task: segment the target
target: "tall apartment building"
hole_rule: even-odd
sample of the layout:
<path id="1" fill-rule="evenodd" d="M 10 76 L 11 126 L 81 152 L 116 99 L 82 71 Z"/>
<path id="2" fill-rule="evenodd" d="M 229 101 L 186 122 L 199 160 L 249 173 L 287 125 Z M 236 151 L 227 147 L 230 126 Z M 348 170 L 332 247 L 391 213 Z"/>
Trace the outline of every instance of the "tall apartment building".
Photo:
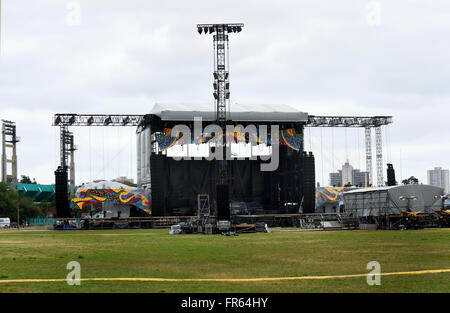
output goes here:
<path id="1" fill-rule="evenodd" d="M 367 187 L 368 183 L 368 172 L 360 171 L 359 169 L 355 169 L 350 165 L 348 161 L 343 165 L 342 170 L 339 170 L 335 173 L 330 173 L 330 186 L 338 187 L 342 187 L 349 184 L 360 187 Z"/>
<path id="2" fill-rule="evenodd" d="M 436 186 L 440 187 L 444 189 L 444 193 L 448 194 L 449 192 L 449 170 L 447 169 L 442 169 L 442 167 L 436 167 L 432 170 L 428 170 L 427 173 L 427 183 L 430 185 Z"/>

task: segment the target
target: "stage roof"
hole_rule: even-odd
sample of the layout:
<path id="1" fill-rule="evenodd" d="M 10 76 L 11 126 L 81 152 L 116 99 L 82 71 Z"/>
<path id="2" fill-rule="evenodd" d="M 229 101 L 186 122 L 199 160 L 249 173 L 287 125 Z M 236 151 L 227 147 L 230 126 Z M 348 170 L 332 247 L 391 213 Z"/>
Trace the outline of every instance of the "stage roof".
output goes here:
<path id="1" fill-rule="evenodd" d="M 300 111 L 287 105 L 275 104 L 271 105 L 265 104 L 239 104 L 235 103 L 230 105 L 230 111 L 228 118 L 233 121 L 240 122 L 295 122 L 308 123 L 308 114 Z M 156 103 L 152 108 L 151 113 L 161 118 L 161 120 L 172 121 L 193 121 L 194 117 L 202 117 L 202 121 L 216 121 L 216 116 L 215 104 L 168 104 Z"/>
<path id="2" fill-rule="evenodd" d="M 99 181 L 97 182 L 93 182 L 85 183 L 78 187 L 78 188 L 83 189 L 98 189 L 96 190 L 103 189 L 125 189 L 132 190 L 136 189 L 135 187 L 131 187 L 127 185 L 118 182 L 112 181 Z"/>

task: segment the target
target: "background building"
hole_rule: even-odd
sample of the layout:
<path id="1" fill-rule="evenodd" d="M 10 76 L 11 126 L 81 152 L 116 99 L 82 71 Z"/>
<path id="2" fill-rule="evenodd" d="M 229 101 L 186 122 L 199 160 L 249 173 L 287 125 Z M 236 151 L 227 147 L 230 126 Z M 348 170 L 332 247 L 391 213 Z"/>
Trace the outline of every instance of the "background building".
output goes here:
<path id="1" fill-rule="evenodd" d="M 353 185 L 357 187 L 367 187 L 368 185 L 368 173 L 364 171 L 361 171 L 357 169 L 354 169 L 353 172 Z"/>
<path id="2" fill-rule="evenodd" d="M 359 169 L 355 169 L 350 165 L 348 161 L 343 165 L 342 170 L 339 170 L 335 173 L 330 173 L 330 186 L 337 187 L 343 187 L 349 183 L 354 186 L 361 187 L 368 187 L 368 172 L 360 171 Z"/>
<path id="3" fill-rule="evenodd" d="M 447 169 L 442 169 L 442 167 L 436 167 L 432 170 L 428 170 L 427 173 L 427 183 L 430 185 L 440 187 L 444 189 L 444 193 L 448 194 L 449 192 L 449 170 Z"/>
<path id="4" fill-rule="evenodd" d="M 342 185 L 345 186 L 351 184 L 349 185 L 353 185 L 353 166 L 350 165 L 348 161 L 343 165 L 342 170 Z"/>

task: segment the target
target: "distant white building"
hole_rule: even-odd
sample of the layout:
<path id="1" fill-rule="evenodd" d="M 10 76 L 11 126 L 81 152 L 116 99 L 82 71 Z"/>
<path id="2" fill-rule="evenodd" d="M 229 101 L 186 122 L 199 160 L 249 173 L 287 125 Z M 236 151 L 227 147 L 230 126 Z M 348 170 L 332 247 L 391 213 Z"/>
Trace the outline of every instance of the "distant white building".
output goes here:
<path id="1" fill-rule="evenodd" d="M 354 186 L 361 187 L 368 187 L 368 173 L 357 169 L 354 169 L 352 165 L 350 165 L 348 161 L 343 165 L 342 170 L 338 170 L 336 173 L 330 173 L 330 186 L 337 187 L 343 187 L 349 184 Z"/>
<path id="2" fill-rule="evenodd" d="M 350 165 L 348 161 L 343 165 L 342 170 L 342 185 L 344 186 L 349 185 L 347 184 L 353 185 L 353 166 Z"/>
<path id="3" fill-rule="evenodd" d="M 442 169 L 442 167 L 436 167 L 432 170 L 428 170 L 427 173 L 427 183 L 430 185 L 440 187 L 444 189 L 444 193 L 448 194 L 449 192 L 449 170 L 447 169 Z"/>

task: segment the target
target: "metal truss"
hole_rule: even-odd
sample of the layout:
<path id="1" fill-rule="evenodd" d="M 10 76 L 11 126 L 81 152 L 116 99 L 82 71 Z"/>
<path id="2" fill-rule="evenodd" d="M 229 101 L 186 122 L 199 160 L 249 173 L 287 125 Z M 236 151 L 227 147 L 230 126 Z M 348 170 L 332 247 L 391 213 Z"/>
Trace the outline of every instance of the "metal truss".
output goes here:
<path id="1" fill-rule="evenodd" d="M 383 125 L 387 125 L 392 123 L 392 116 L 382 116 L 368 117 L 334 116 L 319 116 L 309 115 L 308 122 L 306 126 L 313 127 L 378 127 Z"/>
<path id="2" fill-rule="evenodd" d="M 369 126 L 365 128 L 365 140 L 366 160 L 366 170 L 368 174 L 368 186 L 372 186 L 373 182 L 372 158 L 371 141 L 371 126 L 370 128 Z"/>
<path id="3" fill-rule="evenodd" d="M 230 90 L 229 83 L 229 72 L 228 57 L 229 53 L 228 42 L 228 33 L 237 33 L 241 31 L 244 25 L 242 24 L 198 24 L 197 27 L 199 34 L 215 33 L 213 36 L 214 58 L 214 81 L 213 85 L 214 89 L 213 94 L 216 104 L 216 119 L 217 123 L 223 130 L 225 132 L 227 117 L 227 111 L 229 107 Z M 223 161 L 219 169 L 219 180 L 222 185 L 227 179 L 228 173 L 226 161 Z"/>
<path id="4" fill-rule="evenodd" d="M 143 123 L 145 115 L 141 115 L 129 114 L 125 115 L 115 114 L 72 114 L 56 114 L 53 118 L 53 126 L 139 126 Z"/>
<path id="5" fill-rule="evenodd" d="M 392 116 L 357 117 L 345 116 L 318 116 L 310 115 L 306 126 L 311 127 L 361 127 L 365 129 L 365 139 L 366 161 L 366 170 L 368 173 L 368 183 L 371 187 L 373 185 L 372 150 L 371 128 L 375 128 L 376 157 L 377 179 L 377 186 L 384 186 L 383 169 L 382 140 L 382 133 L 381 126 L 387 125 L 392 123 Z"/>
<path id="6" fill-rule="evenodd" d="M 75 191 L 75 170 L 74 153 L 77 148 L 74 144 L 74 138 L 73 133 L 69 131 L 67 126 L 60 126 L 60 150 L 61 164 L 60 164 L 63 169 L 67 169 L 69 155 L 70 156 L 69 173 L 70 195 L 73 196 Z"/>
<path id="7" fill-rule="evenodd" d="M 12 184 L 14 190 L 17 190 L 18 185 L 17 172 L 17 154 L 16 143 L 20 142 L 20 138 L 16 134 L 16 126 L 15 122 L 4 120 L 2 120 L 2 153 L 1 158 L 2 182 L 7 182 L 10 176 Z M 8 147 L 12 150 L 12 154 L 11 159 L 8 159 L 6 151 Z M 7 163 L 11 163 L 11 175 L 9 176 L 7 172 Z"/>
<path id="8" fill-rule="evenodd" d="M 60 148 L 61 166 L 64 167 L 68 165 L 68 156 L 70 155 L 70 151 L 74 148 L 74 140 L 73 133 L 69 131 L 67 126 L 61 126 L 60 131 Z"/>
<path id="9" fill-rule="evenodd" d="M 384 184 L 383 171 L 383 165 L 382 144 L 382 136 L 381 127 L 379 126 L 375 127 L 375 131 L 376 151 L 376 156 L 377 176 L 377 186 L 383 186 Z"/>

